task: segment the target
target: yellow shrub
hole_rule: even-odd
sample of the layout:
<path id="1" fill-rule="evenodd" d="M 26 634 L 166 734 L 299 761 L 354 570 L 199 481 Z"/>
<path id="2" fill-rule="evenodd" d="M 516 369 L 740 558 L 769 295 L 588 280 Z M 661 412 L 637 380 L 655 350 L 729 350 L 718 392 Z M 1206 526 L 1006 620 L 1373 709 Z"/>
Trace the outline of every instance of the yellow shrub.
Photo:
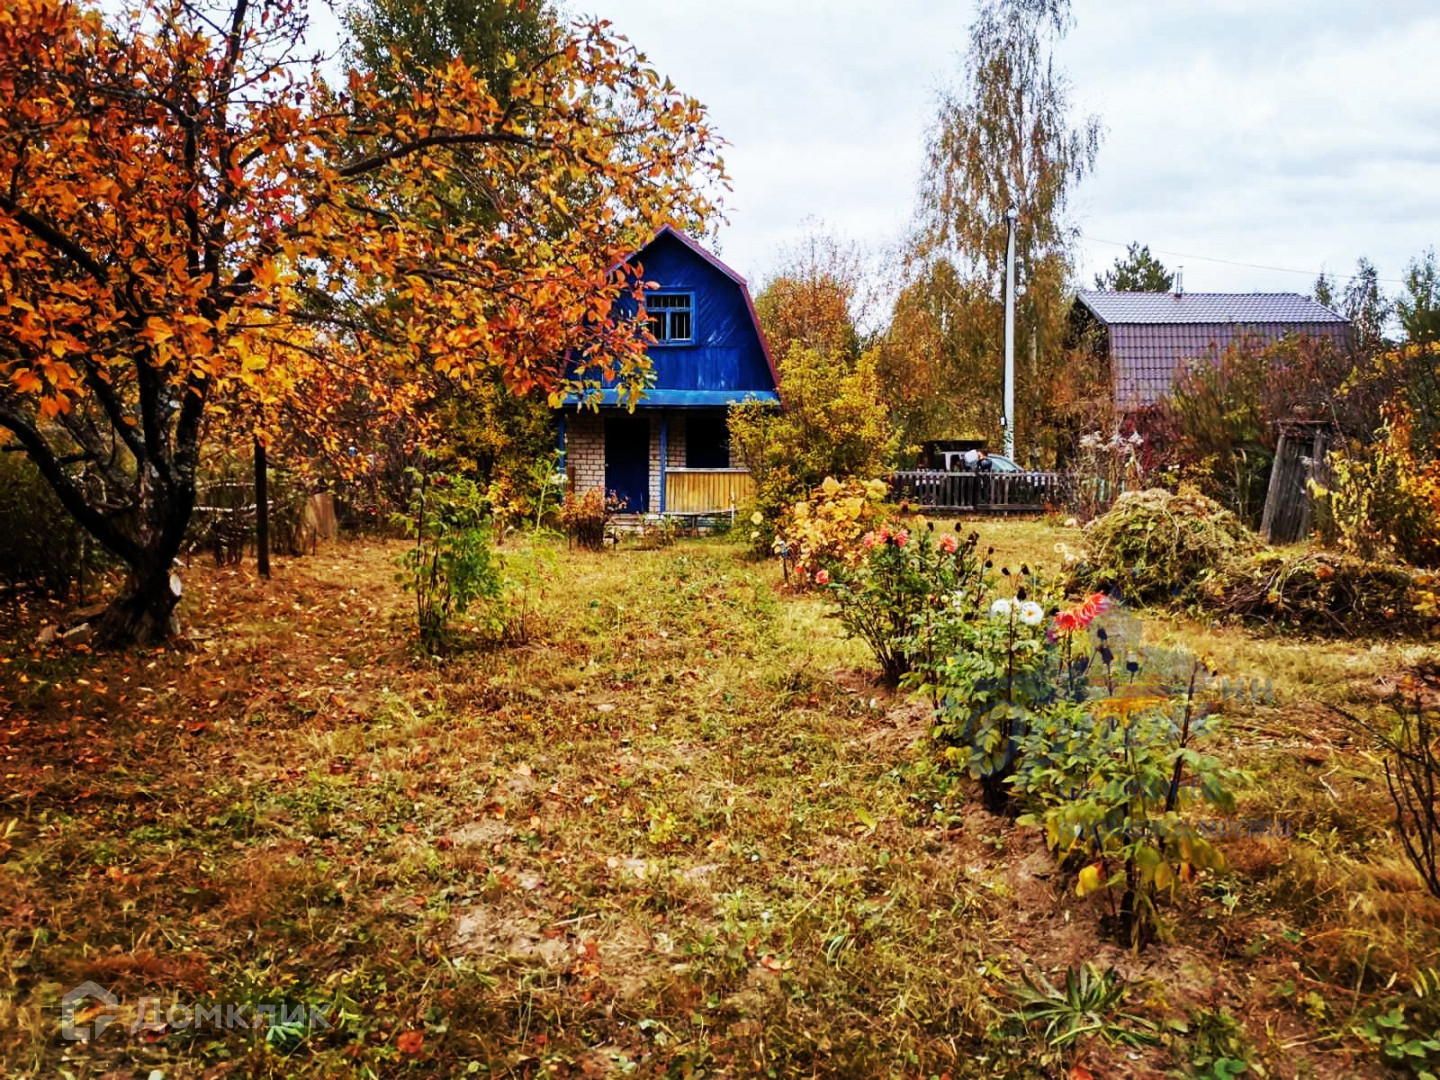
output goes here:
<path id="1" fill-rule="evenodd" d="M 1440 567 L 1440 461 L 1420 462 L 1414 445 L 1413 420 L 1407 407 L 1392 407 L 1375 443 L 1356 453 L 1339 452 L 1331 456 L 1331 481 L 1325 486 L 1315 485 L 1318 530 L 1323 540 L 1363 559 L 1394 558 L 1419 567 Z"/>
<path id="2" fill-rule="evenodd" d="M 797 502 L 782 514 L 775 545 L 776 551 L 794 560 L 803 580 L 808 581 L 815 571 L 839 565 L 850 567 L 857 565 L 862 555 L 861 537 L 887 519 L 890 508 L 883 502 L 888 489 L 882 481 L 851 479 L 842 482 L 828 476 L 808 499 Z"/>

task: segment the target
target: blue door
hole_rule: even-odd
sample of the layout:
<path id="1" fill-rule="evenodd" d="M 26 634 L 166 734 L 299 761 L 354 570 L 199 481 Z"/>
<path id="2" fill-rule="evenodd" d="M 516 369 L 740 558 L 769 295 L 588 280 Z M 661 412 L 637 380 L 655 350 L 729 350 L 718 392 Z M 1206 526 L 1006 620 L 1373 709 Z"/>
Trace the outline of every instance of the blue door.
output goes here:
<path id="1" fill-rule="evenodd" d="M 623 501 L 622 513 L 648 513 L 650 426 L 649 417 L 625 415 L 605 418 L 605 472 L 607 493 L 612 492 Z"/>

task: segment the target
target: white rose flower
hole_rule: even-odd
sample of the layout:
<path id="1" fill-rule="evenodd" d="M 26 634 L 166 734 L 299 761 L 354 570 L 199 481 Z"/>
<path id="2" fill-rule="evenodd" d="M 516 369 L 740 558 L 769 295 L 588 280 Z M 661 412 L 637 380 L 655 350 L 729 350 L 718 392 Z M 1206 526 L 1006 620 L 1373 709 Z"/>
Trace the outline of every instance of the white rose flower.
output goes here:
<path id="1" fill-rule="evenodd" d="M 1022 622 L 1029 626 L 1038 626 L 1043 621 L 1044 611 L 1040 604 L 1034 601 L 1026 601 L 1020 605 L 1019 616 Z"/>
<path id="2" fill-rule="evenodd" d="M 994 601 L 990 608 L 990 613 L 993 618 L 1007 619 L 1012 615 L 1012 606 L 1011 601 L 1005 598 L 999 598 Z"/>

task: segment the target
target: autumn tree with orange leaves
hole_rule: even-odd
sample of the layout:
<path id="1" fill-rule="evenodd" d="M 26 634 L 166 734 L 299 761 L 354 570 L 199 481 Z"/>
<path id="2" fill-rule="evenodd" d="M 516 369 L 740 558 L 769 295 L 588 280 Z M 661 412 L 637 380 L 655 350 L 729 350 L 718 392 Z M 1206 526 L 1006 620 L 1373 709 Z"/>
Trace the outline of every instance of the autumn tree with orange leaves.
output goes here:
<path id="1" fill-rule="evenodd" d="M 128 585 L 100 622 L 101 637 L 112 642 L 164 639 L 174 631 L 172 571 L 196 499 L 196 476 L 207 432 L 259 421 L 282 405 L 293 415 L 333 408 L 314 393 L 372 394 L 378 408 L 437 374 L 462 381 L 498 369 L 513 392 L 559 395 L 566 386 L 614 375 L 638 387 L 645 371 L 643 330 L 612 315 L 617 298 L 643 288 L 621 260 L 663 222 L 704 222 L 716 211 L 708 193 L 724 174 L 703 109 L 650 71 L 604 23 L 575 27 L 546 55 L 513 71 L 502 106 L 465 64 L 390 73 L 384 93 L 373 74 L 350 73 L 342 89 L 325 85 L 314 61 L 301 57 L 305 9 L 284 2 L 151 0 L 119 19 L 67 0 L 11 0 L 0 11 L 0 426 L 31 458 L 71 515 L 128 566 Z M 458 213 L 435 180 L 454 174 L 493 214 Z"/>

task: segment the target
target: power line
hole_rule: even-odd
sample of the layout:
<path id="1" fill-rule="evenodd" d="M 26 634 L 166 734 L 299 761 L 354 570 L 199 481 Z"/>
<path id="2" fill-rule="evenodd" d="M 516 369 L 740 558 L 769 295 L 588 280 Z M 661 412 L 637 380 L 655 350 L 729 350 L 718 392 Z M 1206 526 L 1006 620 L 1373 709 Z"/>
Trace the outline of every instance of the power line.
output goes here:
<path id="1" fill-rule="evenodd" d="M 1325 271 L 1304 270 L 1197 255 L 1192 253 L 1185 253 L 1167 249 L 1153 248 L 1151 252 L 1180 258 L 1189 259 L 1246 268 L 1303 275 L 1309 277 L 1316 277 Z M 1081 240 L 1129 249 L 1130 244 L 1106 240 L 1081 234 Z M 1344 282 L 1354 280 L 1362 275 L 1334 276 L 1327 273 L 1326 278 L 1338 282 Z M 1404 286 L 1408 284 L 1402 279 L 1390 279 L 1377 277 L 1376 281 Z"/>

